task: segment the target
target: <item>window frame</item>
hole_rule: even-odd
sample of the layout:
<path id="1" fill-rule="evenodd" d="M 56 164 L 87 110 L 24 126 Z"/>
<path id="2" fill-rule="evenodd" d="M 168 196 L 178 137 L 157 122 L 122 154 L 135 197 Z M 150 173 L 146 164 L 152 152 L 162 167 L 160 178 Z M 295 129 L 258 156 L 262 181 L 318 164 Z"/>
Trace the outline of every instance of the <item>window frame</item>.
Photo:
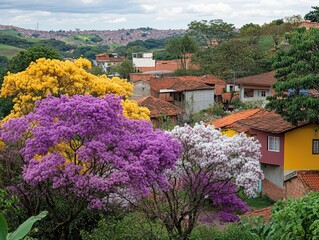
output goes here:
<path id="1" fill-rule="evenodd" d="M 268 136 L 267 139 L 267 150 L 271 152 L 280 152 L 280 137 L 276 136 Z M 270 149 L 271 144 L 270 143 L 271 139 L 272 140 L 274 141 L 272 145 L 274 146 L 273 149 Z M 276 142 L 278 145 L 278 150 L 276 147 Z M 277 139 L 277 143 L 276 141 L 275 139 Z"/>
<path id="2" fill-rule="evenodd" d="M 313 139 L 312 142 L 312 154 L 316 155 L 319 154 L 319 139 Z M 317 144 L 316 149 L 317 147 L 316 152 L 314 147 L 315 145 L 314 144 L 316 143 Z"/>

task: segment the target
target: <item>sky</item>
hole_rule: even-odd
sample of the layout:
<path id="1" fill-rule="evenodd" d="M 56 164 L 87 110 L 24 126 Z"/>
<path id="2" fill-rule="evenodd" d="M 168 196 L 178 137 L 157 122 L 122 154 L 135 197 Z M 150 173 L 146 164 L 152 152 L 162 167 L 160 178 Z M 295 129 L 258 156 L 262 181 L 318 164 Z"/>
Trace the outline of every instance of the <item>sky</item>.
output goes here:
<path id="1" fill-rule="evenodd" d="M 199 21 L 204 20 L 221 19 L 225 22 L 234 24 L 238 28 L 247 23 L 254 23 L 262 25 L 273 20 L 283 18 L 287 16 L 299 15 L 303 16 L 311 10 L 311 6 L 318 6 L 318 0 L 233 0 L 226 1 L 210 0 L 101 0 L 57 0 L 53 1 L 47 0 L 0 0 L 0 25 L 11 25 L 24 28 L 50 31 L 65 30 L 108 30 L 127 29 L 143 27 L 149 27 L 157 29 L 187 29 L 187 25 L 194 20 Z"/>

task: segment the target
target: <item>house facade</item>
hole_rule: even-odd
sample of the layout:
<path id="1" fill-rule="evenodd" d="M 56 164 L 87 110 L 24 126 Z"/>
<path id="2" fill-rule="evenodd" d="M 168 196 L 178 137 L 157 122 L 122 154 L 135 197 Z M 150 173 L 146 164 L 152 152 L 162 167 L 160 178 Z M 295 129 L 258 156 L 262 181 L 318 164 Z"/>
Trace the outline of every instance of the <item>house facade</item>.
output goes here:
<path id="1" fill-rule="evenodd" d="M 290 179 L 292 173 L 299 171 L 312 171 L 319 170 L 319 141 L 318 126 L 314 124 L 302 123 L 297 126 L 294 126 L 287 122 L 278 114 L 263 109 L 253 111 L 242 115 L 243 117 L 237 119 L 221 126 L 226 134 L 229 133 L 235 134 L 238 132 L 244 132 L 249 135 L 254 137 L 261 143 L 261 152 L 260 165 L 265 177 L 262 183 L 262 194 L 269 196 L 271 199 L 276 200 L 289 196 L 291 189 L 286 179 Z M 219 118 L 215 124 L 217 127 L 219 123 L 226 122 Z M 212 124 L 215 125 L 213 120 Z M 319 174 L 318 181 L 319 183 Z"/>
<path id="2" fill-rule="evenodd" d="M 275 76 L 275 72 L 273 71 L 271 72 L 264 73 L 262 74 L 256 75 L 240 78 L 236 80 L 236 84 L 239 86 L 240 96 L 240 100 L 243 101 L 253 101 L 260 100 L 265 102 L 266 104 L 266 98 L 273 95 L 273 91 L 272 84 L 276 82 Z"/>
<path id="3" fill-rule="evenodd" d="M 101 53 L 103 54 L 99 54 L 95 55 L 96 59 L 95 59 L 94 63 L 96 66 L 100 66 L 103 70 L 104 72 L 109 73 L 112 66 L 122 63 L 126 58 L 124 57 L 119 56 L 117 53 Z"/>
<path id="4" fill-rule="evenodd" d="M 150 84 L 148 81 L 140 80 L 138 81 L 133 82 L 133 86 L 132 99 L 136 99 L 146 97 L 151 95 Z"/>

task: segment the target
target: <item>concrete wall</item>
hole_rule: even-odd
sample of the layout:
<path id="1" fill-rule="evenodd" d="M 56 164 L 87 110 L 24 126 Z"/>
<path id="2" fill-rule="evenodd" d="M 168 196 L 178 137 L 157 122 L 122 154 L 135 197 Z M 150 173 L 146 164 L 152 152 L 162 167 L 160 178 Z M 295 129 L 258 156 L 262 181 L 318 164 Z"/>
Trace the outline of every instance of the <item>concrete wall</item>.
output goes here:
<path id="1" fill-rule="evenodd" d="M 132 99 L 142 98 L 148 96 L 152 95 L 151 94 L 150 88 L 150 84 L 144 81 L 136 81 L 138 82 L 134 82 L 133 92 L 132 97 Z"/>
<path id="2" fill-rule="evenodd" d="M 189 114 L 192 114 L 200 111 L 200 110 L 209 108 L 210 106 L 214 104 L 214 91 L 210 89 L 208 90 L 204 90 L 186 91 L 185 94 L 185 112 Z"/>
<path id="3" fill-rule="evenodd" d="M 279 187 L 282 188 L 284 187 L 284 172 L 283 167 L 279 166 L 276 166 L 268 164 L 261 164 L 261 168 L 264 174 L 265 179 L 267 179 Z"/>
<path id="4" fill-rule="evenodd" d="M 133 58 L 133 63 L 134 67 L 138 68 L 139 67 L 154 67 L 155 69 L 155 60 L 151 58 Z"/>

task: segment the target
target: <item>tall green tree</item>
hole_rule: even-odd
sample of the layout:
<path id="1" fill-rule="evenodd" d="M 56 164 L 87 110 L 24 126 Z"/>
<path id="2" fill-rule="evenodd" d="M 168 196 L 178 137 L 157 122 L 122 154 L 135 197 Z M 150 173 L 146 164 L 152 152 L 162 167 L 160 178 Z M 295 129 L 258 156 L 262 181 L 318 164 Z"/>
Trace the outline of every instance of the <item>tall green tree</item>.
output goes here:
<path id="1" fill-rule="evenodd" d="M 233 78 L 234 74 L 238 77 L 260 73 L 268 70 L 267 63 L 264 67 L 262 64 L 266 59 L 262 52 L 258 50 L 258 49 L 255 45 L 251 45 L 249 41 L 245 41 L 238 39 L 231 39 L 213 48 L 202 49 L 194 58 L 194 61 L 198 63 L 200 67 L 203 72 L 210 73 L 218 76 L 223 79 Z"/>
<path id="2" fill-rule="evenodd" d="M 174 38 L 168 41 L 166 48 L 167 52 L 168 52 L 174 57 L 180 60 L 180 68 L 184 70 L 187 68 L 187 58 L 190 56 L 188 55 L 195 52 L 197 48 L 195 41 L 188 36 L 189 35 L 185 35 L 179 38 Z"/>
<path id="3" fill-rule="evenodd" d="M 118 73 L 118 75 L 119 73 L 121 78 L 124 78 L 129 80 L 129 75 L 130 73 L 134 73 L 134 69 L 133 62 L 130 60 L 124 60 L 121 64 L 117 65 L 114 69 L 114 71 Z"/>
<path id="4" fill-rule="evenodd" d="M 218 19 L 214 19 L 209 21 L 205 20 L 199 21 L 192 21 L 188 26 L 188 30 L 189 35 L 194 37 L 201 47 L 202 46 L 209 47 L 213 47 L 214 45 L 214 41 L 221 42 L 229 39 L 234 35 L 235 35 L 234 29 L 234 25 L 232 24 L 227 23 L 222 20 Z"/>
<path id="5" fill-rule="evenodd" d="M 273 86 L 276 93 L 272 97 L 268 97 L 270 101 L 267 105 L 268 108 L 275 111 L 280 114 L 289 122 L 293 124 L 298 124 L 298 122 L 306 120 L 312 123 L 318 123 L 319 107 L 319 98 L 310 93 L 313 91 L 319 91 L 319 29 L 311 29 L 307 31 L 305 28 L 298 28 L 291 32 L 287 37 L 289 47 L 278 51 L 275 57 L 273 66 L 276 70 L 276 77 L 277 81 Z"/>
<path id="6" fill-rule="evenodd" d="M 304 19 L 307 20 L 311 20 L 313 22 L 319 22 L 319 6 L 312 6 L 311 9 L 312 7 L 313 11 L 311 11 L 305 15 Z"/>
<path id="7" fill-rule="evenodd" d="M 40 58 L 55 59 L 59 59 L 61 60 L 62 58 L 58 52 L 56 50 L 46 46 L 40 45 L 35 45 L 23 51 L 21 51 L 9 61 L 7 69 L 9 71 L 12 73 L 17 73 L 25 70 L 30 64 L 30 63 L 35 61 Z"/>

